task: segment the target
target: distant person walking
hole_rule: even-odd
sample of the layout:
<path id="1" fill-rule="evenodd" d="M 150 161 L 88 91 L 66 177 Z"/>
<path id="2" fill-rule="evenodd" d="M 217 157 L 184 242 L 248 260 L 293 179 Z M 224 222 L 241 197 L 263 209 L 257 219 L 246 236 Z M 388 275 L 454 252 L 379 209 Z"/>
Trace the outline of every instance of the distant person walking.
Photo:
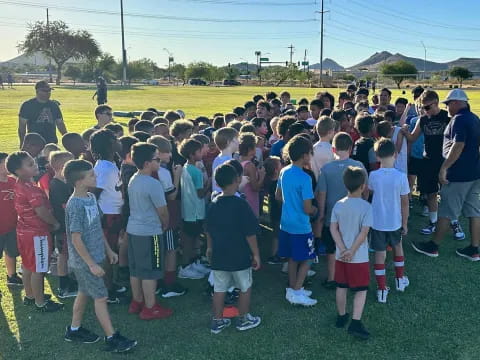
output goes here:
<path id="1" fill-rule="evenodd" d="M 2 89 L 3 91 L 4 89 L 3 78 L 1 74 L 0 75 L 0 85 Z"/>
<path id="2" fill-rule="evenodd" d="M 47 81 L 43 80 L 36 83 L 35 87 L 36 93 L 36 97 L 24 102 L 20 108 L 19 117 L 18 133 L 21 147 L 26 133 L 34 132 L 39 134 L 44 138 L 47 143 L 58 143 L 56 132 L 57 128 L 63 136 L 67 131 L 58 102 L 50 100 L 51 93 L 52 89 Z"/>
<path id="3" fill-rule="evenodd" d="M 13 77 L 11 73 L 8 73 L 7 76 L 7 82 L 9 87 L 12 88 L 13 88 L 13 81 L 14 83 Z"/>
<path id="4" fill-rule="evenodd" d="M 102 105 L 107 103 L 107 84 L 105 79 L 101 76 L 99 76 L 96 82 L 97 90 L 93 96 L 92 97 L 92 101 L 96 96 L 97 98 L 97 103 L 98 105 Z"/>

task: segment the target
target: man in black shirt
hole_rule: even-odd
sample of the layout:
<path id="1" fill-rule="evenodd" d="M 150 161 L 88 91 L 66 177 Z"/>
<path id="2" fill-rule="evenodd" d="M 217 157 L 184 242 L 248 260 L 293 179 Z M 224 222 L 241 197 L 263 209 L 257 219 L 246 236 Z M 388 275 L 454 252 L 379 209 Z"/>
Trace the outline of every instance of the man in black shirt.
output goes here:
<path id="1" fill-rule="evenodd" d="M 57 102 L 50 100 L 51 89 L 47 81 L 42 80 L 36 83 L 35 87 L 36 93 L 36 97 L 29 100 L 23 103 L 20 109 L 19 116 L 19 120 L 18 133 L 21 147 L 26 133 L 30 132 L 38 133 L 44 138 L 47 143 L 58 143 L 58 139 L 56 133 L 57 128 L 63 136 L 67 131 L 63 119 L 61 111 Z"/>

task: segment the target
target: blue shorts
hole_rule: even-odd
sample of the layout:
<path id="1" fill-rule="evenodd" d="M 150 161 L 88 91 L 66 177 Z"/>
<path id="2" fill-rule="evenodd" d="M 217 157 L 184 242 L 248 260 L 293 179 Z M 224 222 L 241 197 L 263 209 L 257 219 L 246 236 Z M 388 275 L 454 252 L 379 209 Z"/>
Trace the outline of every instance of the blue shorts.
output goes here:
<path id="1" fill-rule="evenodd" d="M 284 231 L 280 230 L 279 235 L 279 245 L 278 256 L 286 258 L 290 258 L 293 260 L 298 262 L 315 258 L 314 237 L 312 233 L 302 234 L 290 234 Z"/>

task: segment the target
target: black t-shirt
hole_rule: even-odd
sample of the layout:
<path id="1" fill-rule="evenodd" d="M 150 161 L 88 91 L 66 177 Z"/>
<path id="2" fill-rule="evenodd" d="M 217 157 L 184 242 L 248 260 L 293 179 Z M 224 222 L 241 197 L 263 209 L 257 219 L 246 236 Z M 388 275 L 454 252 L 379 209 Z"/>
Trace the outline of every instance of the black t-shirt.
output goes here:
<path id="1" fill-rule="evenodd" d="M 27 120 L 27 132 L 33 132 L 42 135 L 47 143 L 59 143 L 56 134 L 56 122 L 58 119 L 62 119 L 62 114 L 58 104 L 54 101 L 50 100 L 44 103 L 39 102 L 35 97 L 23 103 L 20 109 L 19 116 Z"/>
<path id="2" fill-rule="evenodd" d="M 136 167 L 132 165 L 128 164 L 122 163 L 120 169 L 120 175 L 124 189 L 124 204 L 122 208 L 122 218 L 126 227 L 130 213 L 128 190 L 127 192 L 129 182 L 132 176 L 138 171 Z"/>
<path id="3" fill-rule="evenodd" d="M 207 215 L 207 231 L 210 235 L 212 239 L 212 253 L 211 266 L 213 270 L 230 271 L 239 271 L 251 267 L 251 252 L 246 237 L 256 235 L 259 226 L 256 217 L 247 202 L 239 197 L 235 196 L 217 196 L 212 202 Z"/>
<path id="4" fill-rule="evenodd" d="M 60 227 L 57 233 L 62 234 L 66 232 L 65 225 L 65 207 L 68 200 L 73 192 L 72 187 L 68 185 L 64 182 L 58 179 L 54 178 L 50 181 L 49 188 L 49 199 L 52 206 L 54 216 L 59 223 L 60 223 Z"/>
<path id="5" fill-rule="evenodd" d="M 364 166 L 368 173 L 371 171 L 370 167 L 370 163 L 375 161 L 375 155 L 373 151 L 374 139 L 362 137 L 356 141 L 354 145 L 351 157 L 353 159 L 361 162 Z"/>
<path id="6" fill-rule="evenodd" d="M 442 161 L 443 157 L 442 150 L 443 152 L 443 138 L 445 130 L 450 120 L 448 112 L 444 110 L 440 110 L 438 114 L 429 118 L 425 115 L 420 118 L 420 126 L 422 131 L 424 135 L 424 145 L 425 143 L 424 157 L 428 159 Z"/>

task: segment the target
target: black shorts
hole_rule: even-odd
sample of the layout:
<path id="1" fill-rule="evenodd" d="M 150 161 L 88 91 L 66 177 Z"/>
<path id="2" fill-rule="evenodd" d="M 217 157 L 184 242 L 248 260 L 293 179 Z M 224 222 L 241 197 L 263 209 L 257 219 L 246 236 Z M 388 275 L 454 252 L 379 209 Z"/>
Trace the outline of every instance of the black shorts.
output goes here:
<path id="1" fill-rule="evenodd" d="M 172 251 L 177 249 L 178 248 L 179 240 L 179 234 L 178 230 L 168 229 L 164 231 L 164 237 L 165 247 L 166 251 Z"/>
<path id="2" fill-rule="evenodd" d="M 402 241 L 402 228 L 395 231 L 382 231 L 371 229 L 370 234 L 371 234 L 370 243 L 370 247 L 376 251 L 386 251 L 388 244 L 392 247 L 396 246 L 398 244 Z"/>
<path id="3" fill-rule="evenodd" d="M 0 235 L 0 258 L 2 258 L 4 250 L 8 256 L 12 258 L 18 257 L 19 256 L 19 252 L 17 244 L 17 235 L 15 230 L 11 231 L 11 232 Z"/>
<path id="4" fill-rule="evenodd" d="M 203 220 L 198 220 L 194 222 L 184 221 L 183 224 L 183 232 L 187 235 L 191 237 L 196 238 L 200 236 L 203 232 Z"/>
<path id="5" fill-rule="evenodd" d="M 420 192 L 424 194 L 433 194 L 438 192 L 440 187 L 439 186 L 438 176 L 439 176 L 440 169 L 443 163 L 443 159 L 437 160 L 423 159 L 422 166 L 419 175 L 418 174 L 419 180 L 418 184 Z"/>
<path id="6" fill-rule="evenodd" d="M 413 157 L 409 157 L 408 162 L 408 175 L 410 175 L 419 176 L 422 168 L 424 159 L 421 159 Z"/>
<path id="7" fill-rule="evenodd" d="M 322 232 L 321 242 L 325 245 L 326 250 L 326 254 L 335 254 L 336 250 L 336 245 L 330 231 L 330 227 L 325 227 L 324 225 Z"/>

